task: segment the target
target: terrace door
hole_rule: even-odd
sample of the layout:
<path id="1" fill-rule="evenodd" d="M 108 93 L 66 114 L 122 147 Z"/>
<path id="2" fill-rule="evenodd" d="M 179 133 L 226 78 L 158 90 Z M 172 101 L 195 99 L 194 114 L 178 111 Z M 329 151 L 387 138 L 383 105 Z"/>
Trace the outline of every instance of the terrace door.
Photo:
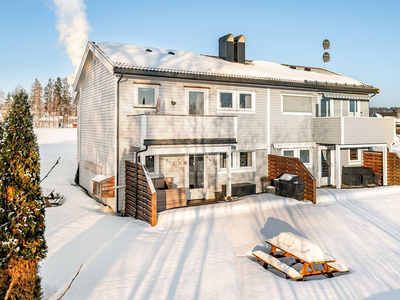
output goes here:
<path id="1" fill-rule="evenodd" d="M 204 115 L 205 109 L 205 96 L 204 92 L 200 91 L 189 91 L 189 114 L 192 115 Z"/>
<path id="2" fill-rule="evenodd" d="M 334 178 L 333 173 L 334 169 L 333 158 L 333 151 L 329 149 L 321 149 L 321 166 L 320 164 L 321 172 L 321 186 L 326 186 L 333 185 L 333 180 Z"/>
<path id="3" fill-rule="evenodd" d="M 204 154 L 200 155 L 189 155 L 189 182 L 190 196 L 190 200 L 201 199 L 206 199 L 205 180 L 205 163 Z"/>

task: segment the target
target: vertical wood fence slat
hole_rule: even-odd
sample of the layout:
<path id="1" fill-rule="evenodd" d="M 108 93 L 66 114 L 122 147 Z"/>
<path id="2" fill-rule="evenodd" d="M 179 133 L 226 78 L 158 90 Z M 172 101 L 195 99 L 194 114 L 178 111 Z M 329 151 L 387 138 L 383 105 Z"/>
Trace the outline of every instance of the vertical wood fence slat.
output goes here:
<path id="1" fill-rule="evenodd" d="M 387 185 L 400 185 L 400 158 L 397 153 L 391 152 L 387 152 Z M 376 174 L 383 175 L 383 156 L 381 152 L 364 151 L 363 156 L 364 162 L 363 166 L 370 168 Z M 382 184 L 384 178 L 380 178 L 380 183 Z"/>
<path id="2" fill-rule="evenodd" d="M 274 155 L 268 155 L 268 165 L 269 175 L 270 179 L 274 179 L 285 173 L 297 175 L 304 181 L 305 185 L 304 195 L 304 199 L 307 200 L 312 201 L 313 205 L 317 203 L 316 190 L 316 181 L 314 177 L 301 161 L 297 158 L 280 156 Z"/>
<path id="3" fill-rule="evenodd" d="M 125 168 L 125 182 L 126 186 L 125 191 L 125 213 L 127 216 L 134 217 L 137 213 L 137 219 L 144 221 L 154 227 L 157 223 L 157 196 L 152 182 L 144 165 L 134 163 L 130 161 L 126 161 Z M 138 168 L 138 182 L 137 207 L 136 204 L 136 195 L 135 191 L 136 177 L 136 168 Z"/>

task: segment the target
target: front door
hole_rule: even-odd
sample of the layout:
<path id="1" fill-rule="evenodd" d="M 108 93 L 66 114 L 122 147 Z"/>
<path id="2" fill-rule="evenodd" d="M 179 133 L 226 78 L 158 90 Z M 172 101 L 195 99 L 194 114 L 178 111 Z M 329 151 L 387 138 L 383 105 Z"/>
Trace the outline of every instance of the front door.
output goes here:
<path id="1" fill-rule="evenodd" d="M 321 149 L 321 160 L 320 164 L 321 176 L 321 186 L 334 185 L 333 180 L 334 178 L 333 173 L 334 169 L 333 158 L 333 151 L 329 149 Z"/>
<path id="2" fill-rule="evenodd" d="M 206 199 L 205 178 L 205 159 L 204 154 L 198 154 L 196 155 L 189 155 L 189 186 L 190 196 L 188 194 L 188 198 L 190 197 L 190 200 L 201 199 Z"/>

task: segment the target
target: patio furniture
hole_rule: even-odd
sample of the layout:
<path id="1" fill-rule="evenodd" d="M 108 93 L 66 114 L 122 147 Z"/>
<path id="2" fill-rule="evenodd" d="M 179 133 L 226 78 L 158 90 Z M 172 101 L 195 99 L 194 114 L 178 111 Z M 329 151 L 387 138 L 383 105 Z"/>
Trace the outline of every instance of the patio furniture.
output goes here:
<path id="1" fill-rule="evenodd" d="M 165 177 L 163 178 L 158 178 L 152 179 L 154 185 L 156 190 L 157 196 L 157 212 L 160 212 L 169 209 L 178 207 L 182 207 L 187 205 L 187 201 L 186 190 L 185 188 L 177 188 L 172 182 L 172 177 Z"/>
<path id="2" fill-rule="evenodd" d="M 351 186 L 353 185 L 358 186 L 368 186 L 369 184 L 373 184 L 380 185 L 380 181 L 381 175 L 376 174 L 369 168 L 361 166 L 355 167 L 344 167 L 343 165 L 342 170 L 342 180 L 343 184 Z"/>
<path id="3" fill-rule="evenodd" d="M 58 194 L 60 193 L 55 193 L 55 189 L 51 189 L 43 188 L 42 190 L 42 194 L 45 201 L 47 207 L 58 206 L 62 204 L 63 203 L 61 203 L 64 197 L 65 196 Z"/>
<path id="4" fill-rule="evenodd" d="M 289 277 L 296 280 L 303 280 L 300 276 L 293 271 L 296 271 L 303 277 L 307 276 L 325 274 L 328 278 L 333 277 L 332 273 L 337 272 L 344 273 L 349 271 L 346 267 L 330 255 L 324 252 L 316 245 L 307 239 L 288 232 L 282 232 L 279 235 L 265 241 L 271 246 L 270 254 L 260 251 L 256 251 L 252 253 L 258 260 L 262 260 L 267 264 L 272 266 L 285 274 Z M 275 259 L 283 257 L 293 257 L 297 263 L 303 264 L 300 272 L 280 261 L 277 262 Z"/>
<path id="5" fill-rule="evenodd" d="M 241 197 L 248 195 L 251 195 L 256 193 L 256 184 L 248 183 L 237 183 L 231 185 L 231 192 L 232 196 L 236 196 Z M 222 191 L 223 195 L 226 195 L 226 184 L 222 185 Z"/>

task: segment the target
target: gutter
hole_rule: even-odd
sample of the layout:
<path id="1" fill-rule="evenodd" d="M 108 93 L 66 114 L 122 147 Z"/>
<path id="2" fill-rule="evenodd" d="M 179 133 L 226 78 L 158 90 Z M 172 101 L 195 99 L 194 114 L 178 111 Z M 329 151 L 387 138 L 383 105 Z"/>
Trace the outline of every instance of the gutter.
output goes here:
<path id="1" fill-rule="evenodd" d="M 120 76 L 116 84 L 116 104 L 115 123 L 115 127 L 116 155 L 116 159 L 115 186 L 119 186 L 119 173 L 120 169 L 119 154 L 119 84 L 122 79 L 124 75 L 124 73 L 119 73 Z M 119 213 L 119 189 L 115 189 L 115 208 L 117 213 Z"/>
<path id="2" fill-rule="evenodd" d="M 317 81 L 303 80 L 305 81 L 286 80 L 282 80 L 271 78 L 256 78 L 234 77 L 218 75 L 200 74 L 196 74 L 185 72 L 177 73 L 170 70 L 151 70 L 143 68 L 144 69 L 132 69 L 120 67 L 114 67 L 114 72 L 118 73 L 122 72 L 126 74 L 147 76 L 186 79 L 212 81 L 230 83 L 253 84 L 265 86 L 290 87 L 308 89 L 314 89 L 321 90 L 322 87 L 326 92 L 330 91 L 335 92 L 342 92 L 346 91 L 352 93 L 358 93 L 379 94 L 380 90 L 378 88 L 368 85 L 358 85 L 334 83 Z"/>
<path id="3" fill-rule="evenodd" d="M 138 154 L 144 152 L 148 150 L 148 145 L 145 145 L 145 149 L 137 151 L 136 153 L 136 157 L 135 161 L 136 165 L 136 171 L 135 194 L 135 219 L 137 219 L 137 215 L 138 197 L 138 163 Z"/>

